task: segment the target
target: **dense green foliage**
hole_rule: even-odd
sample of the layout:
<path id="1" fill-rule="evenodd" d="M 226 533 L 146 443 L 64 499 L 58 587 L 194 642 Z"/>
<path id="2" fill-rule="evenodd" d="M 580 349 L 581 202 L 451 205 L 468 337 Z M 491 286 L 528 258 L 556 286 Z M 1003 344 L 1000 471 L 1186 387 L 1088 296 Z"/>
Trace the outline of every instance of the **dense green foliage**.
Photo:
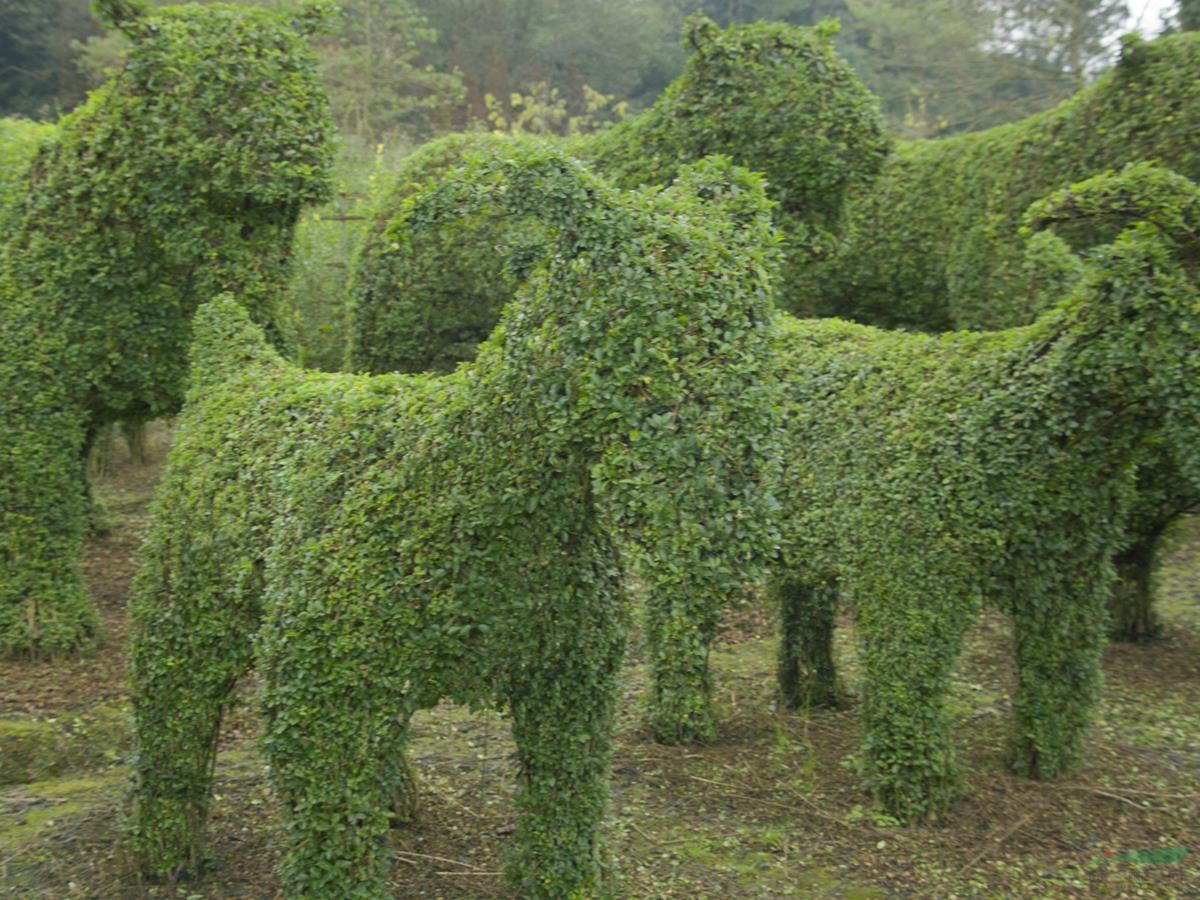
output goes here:
<path id="1" fill-rule="evenodd" d="M 330 150 L 327 106 L 301 33 L 316 12 L 288 13 L 221 5 L 169 7 L 149 14 L 140 4 L 112 1 L 97 8 L 134 40 L 127 67 L 71 114 L 40 147 L 11 216 L 0 262 L 0 405 L 6 427 L 0 435 L 0 652 L 60 650 L 88 645 L 96 626 L 77 573 L 77 561 L 86 505 L 82 460 L 91 433 L 111 420 L 139 421 L 173 411 L 181 403 L 191 314 L 202 300 L 234 287 L 258 320 L 270 323 L 278 286 L 284 278 L 291 233 L 301 205 L 326 192 Z"/>
<path id="2" fill-rule="evenodd" d="M 669 183 L 681 167 L 714 152 L 726 155 L 739 165 L 764 173 L 785 241 L 793 282 L 798 282 L 812 257 L 823 253 L 840 225 L 847 195 L 868 185 L 882 165 L 889 146 L 873 100 L 832 47 L 833 30 L 762 24 L 720 29 L 704 18 L 689 21 L 687 40 L 693 51 L 684 70 L 651 109 L 604 132 L 571 140 L 568 149 L 625 188 Z M 521 242 L 532 248 L 538 243 L 535 223 L 488 223 L 482 219 L 459 224 L 428 248 L 428 264 L 420 282 L 399 286 L 389 268 L 387 245 L 370 238 L 356 269 L 350 341 L 354 365 L 373 371 L 413 371 L 469 359 L 511 291 L 510 277 L 499 271 L 493 244 Z M 417 185 L 451 167 L 462 149 L 504 145 L 487 136 L 457 136 L 435 143 L 417 154 L 401 172 L 395 190 L 380 207 L 371 233 L 379 235 L 403 198 Z"/>
<path id="3" fill-rule="evenodd" d="M 810 258 L 823 252 L 840 223 L 845 196 L 857 185 L 868 183 L 883 160 L 888 146 L 872 99 L 832 48 L 832 30 L 761 24 L 721 30 L 704 18 L 691 20 L 687 38 L 694 51 L 684 71 L 649 111 L 599 134 L 572 140 L 566 146 L 627 188 L 668 183 L 683 166 L 712 151 L 727 154 L 738 164 L 764 173 L 785 240 L 788 270 L 796 281 Z M 497 136 L 457 136 L 429 145 L 406 165 L 393 192 L 381 206 L 355 270 L 351 311 L 351 364 L 355 369 L 377 372 L 447 368 L 470 358 L 531 261 L 537 259 L 545 236 L 537 220 L 516 221 L 484 208 L 404 247 L 388 242 L 389 219 L 404 209 L 404 197 L 451 167 L 467 148 L 502 154 L 507 140 Z M 715 732 L 708 687 L 707 650 L 719 624 L 722 603 L 694 597 L 684 602 L 665 596 L 648 603 L 646 630 L 655 676 L 650 723 L 660 739 L 672 742 L 706 739 Z"/>
<path id="4" fill-rule="evenodd" d="M 813 259 L 823 255 L 840 229 L 847 197 L 867 189 L 880 169 L 890 148 L 875 100 L 833 48 L 834 25 L 807 28 L 761 23 L 722 30 L 703 17 L 689 19 L 686 40 L 693 51 L 682 73 L 647 112 L 575 145 L 572 150 L 626 187 L 667 183 L 679 166 L 712 153 L 724 153 L 743 166 L 766 175 L 769 194 L 777 202 L 780 227 L 784 233 L 787 264 L 778 302 L 785 309 L 793 308 L 792 285 L 802 284 Z"/>
<path id="5" fill-rule="evenodd" d="M 1120 64 L 1092 86 L 1052 110 L 1014 124 L 943 140 L 902 143 L 873 187 L 856 192 L 849 202 L 849 224 L 835 253 L 822 263 L 817 278 L 800 285 L 795 312 L 808 315 L 838 315 L 877 325 L 933 330 L 953 328 L 1001 328 L 1028 322 L 1036 313 L 1038 272 L 1028 270 L 1020 219 L 1030 203 L 1063 185 L 1137 160 L 1155 160 L 1194 180 L 1200 176 L 1200 37 L 1183 33 L 1147 43 L 1132 40 L 1125 45 Z"/>
<path id="6" fill-rule="evenodd" d="M 521 143 L 503 157 L 486 153 L 408 197 L 384 236 L 420 271 L 421 236 L 491 208 L 517 220 L 533 216 L 546 229 L 547 247 L 476 360 L 447 375 L 371 376 L 307 373 L 278 359 L 232 299 L 216 301 L 198 316 L 191 391 L 160 495 L 135 596 L 134 682 L 139 748 L 135 839 L 148 870 L 174 874 L 198 863 L 220 716 L 254 655 L 264 682 L 265 746 L 285 820 L 284 892 L 290 897 L 385 897 L 386 832 L 394 794 L 407 792 L 403 755 L 408 716 L 440 699 L 508 708 L 519 750 L 518 820 L 507 873 L 523 898 L 589 897 L 604 891 L 603 817 L 617 676 L 627 628 L 620 549 L 642 555 L 650 590 L 665 597 L 718 596 L 740 584 L 775 549 L 776 392 L 768 375 L 773 328 L 769 277 L 775 237 L 759 179 L 718 158 L 685 170 L 667 191 L 618 192 L 557 151 Z"/>
<path id="7" fill-rule="evenodd" d="M 534 220 L 515 221 L 493 209 L 482 208 L 445 228 L 416 235 L 402 248 L 390 236 L 390 222 L 404 210 L 404 200 L 461 163 L 464 154 L 506 155 L 518 140 L 500 135 L 472 133 L 448 136 L 428 144 L 407 158 L 396 173 L 394 186 L 381 200 L 356 260 L 348 300 L 350 368 L 370 372 L 447 370 L 474 357 L 478 344 L 492 331 L 501 311 L 525 277 L 528 266 L 544 255 L 544 237 Z"/>
<path id="8" fill-rule="evenodd" d="M 54 133 L 54 126 L 23 119 L 0 118 L 0 245 L 6 238 L 6 232 L 19 204 L 27 189 L 27 172 L 40 144 Z"/>
<path id="9" fill-rule="evenodd" d="M 1022 122 L 946 140 L 902 143 L 873 189 L 852 196 L 845 237 L 811 280 L 793 285 L 791 296 L 801 296 L 800 311 L 807 314 L 838 315 L 877 325 L 933 330 L 1006 327 L 1026 323 L 1084 271 L 1080 260 L 1054 252 L 1029 251 L 1022 230 L 1022 216 L 1028 203 L 1066 183 L 1140 159 L 1158 160 L 1192 179 L 1200 178 L 1200 38 L 1186 33 L 1148 43 L 1128 41 L 1117 68 L 1061 106 Z M 1134 640 L 1150 633 L 1148 579 L 1157 538 L 1175 515 L 1198 501 L 1168 464 L 1142 466 L 1140 495 L 1121 562 L 1122 579 L 1113 606 L 1115 636 Z M 1107 217 L 1082 217 L 1064 235 L 1083 256 L 1089 246 L 1110 240 L 1128 217 L 1116 203 Z"/>
<path id="10" fill-rule="evenodd" d="M 778 578 L 786 628 L 781 685 L 790 704 L 835 696 L 829 650 L 834 608 L 827 593 L 833 583 L 849 598 L 864 642 L 863 775 L 889 815 L 907 821 L 937 814 L 959 787 L 943 701 L 964 630 L 985 598 L 1013 615 L 1019 673 L 1012 746 L 1016 770 L 1032 777 L 1051 777 L 1075 765 L 1098 688 L 1106 600 L 1146 444 L 1158 447 L 1200 487 L 1200 360 L 1194 346 L 1200 323 L 1196 262 L 1200 241 L 1200 191 L 1184 177 L 1143 164 L 1073 186 L 1031 210 L 1034 225 L 1135 218 L 1094 255 L 1071 295 L 1029 325 L 999 332 L 916 335 L 836 321 L 791 321 L 779 347 L 788 400 L 784 563 Z"/>

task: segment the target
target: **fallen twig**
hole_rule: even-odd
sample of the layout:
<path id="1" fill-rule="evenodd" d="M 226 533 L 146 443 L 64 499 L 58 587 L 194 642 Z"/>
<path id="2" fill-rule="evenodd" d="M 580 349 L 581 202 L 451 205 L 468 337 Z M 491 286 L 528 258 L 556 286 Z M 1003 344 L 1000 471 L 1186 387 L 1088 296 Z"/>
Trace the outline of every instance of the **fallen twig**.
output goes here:
<path id="1" fill-rule="evenodd" d="M 405 860 L 405 857 L 415 858 L 452 864 L 481 872 L 486 871 L 475 865 L 458 860 L 432 855 L 423 854 L 410 851 L 395 850 L 395 855 L 405 861 L 411 862 L 411 859 Z"/>

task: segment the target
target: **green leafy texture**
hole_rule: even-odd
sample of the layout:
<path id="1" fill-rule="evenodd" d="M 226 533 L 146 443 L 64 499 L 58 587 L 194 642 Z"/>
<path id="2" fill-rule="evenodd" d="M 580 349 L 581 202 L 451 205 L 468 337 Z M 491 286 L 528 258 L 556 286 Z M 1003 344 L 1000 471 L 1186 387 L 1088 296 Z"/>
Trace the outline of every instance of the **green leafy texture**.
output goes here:
<path id="1" fill-rule="evenodd" d="M 615 691 L 628 620 L 618 546 L 644 555 L 651 589 L 667 596 L 720 596 L 753 574 L 778 543 L 773 521 L 778 400 L 769 372 L 773 331 L 769 271 L 775 236 L 759 179 L 719 159 L 702 161 L 664 192 L 618 192 L 557 151 L 519 143 L 509 157 L 481 154 L 440 182 L 409 195 L 385 236 L 400 248 L 421 247 L 421 237 L 485 209 L 538 220 L 547 230 L 547 250 L 475 361 L 445 376 L 310 374 L 280 361 L 232 299 L 216 300 L 197 316 L 191 391 L 156 508 L 134 597 L 133 677 L 138 742 L 135 842 L 149 872 L 172 876 L 199 863 L 219 721 L 234 684 L 255 658 L 264 683 L 265 742 L 285 821 L 284 893 L 293 897 L 386 897 L 388 806 L 409 788 L 402 756 L 408 717 L 444 696 L 471 705 L 508 707 L 519 748 L 518 822 L 506 872 L 522 898 L 592 897 L 608 890 L 600 825 L 606 805 Z"/>
<path id="2" fill-rule="evenodd" d="M 1023 775 L 1052 778 L 1078 763 L 1084 733 L 1100 686 L 1099 659 L 1113 565 L 1148 443 L 1167 453 L 1193 486 L 1200 486 L 1200 298 L 1195 269 L 1200 240 L 1200 193 L 1188 179 L 1144 163 L 1076 185 L 1030 210 L 1031 224 L 1129 212 L 1131 196 L 1152 182 L 1154 202 L 1094 254 L 1072 294 L 1027 326 L 990 333 L 962 332 L 936 336 L 884 331 L 838 320 L 791 321 L 781 340 L 781 369 L 788 396 L 784 563 L 778 594 L 793 645 L 780 656 L 793 666 L 780 672 L 786 702 L 797 707 L 808 695 L 833 696 L 828 647 L 833 605 L 823 595 L 831 581 L 850 599 L 864 641 L 863 775 L 887 813 L 905 822 L 938 815 L 959 788 L 943 700 L 965 630 L 985 597 L 1013 615 L 1019 675 L 1013 739 L 1014 767 Z"/>
<path id="3" fill-rule="evenodd" d="M 1023 211 L 1033 201 L 1063 185 L 1138 160 L 1156 160 L 1195 181 L 1200 174 L 1200 35 L 1178 34 L 1147 43 L 1127 38 L 1119 65 L 1077 96 L 1052 110 L 1011 125 L 945 140 L 902 143 L 873 188 L 854 195 L 849 203 L 849 223 L 835 253 L 811 270 L 808 282 L 793 281 L 791 296 L 802 297 L 797 309 L 805 315 L 837 315 L 881 326 L 936 331 L 958 328 L 1001 328 L 1027 323 L 1084 270 L 1080 260 L 1053 251 L 1028 252 L 1021 229 Z M 1169 466 L 1142 466 L 1140 501 L 1134 512 L 1120 566 L 1123 577 L 1113 599 L 1114 636 L 1132 640 L 1151 634 L 1149 576 L 1158 536 L 1178 513 L 1200 500 Z M 1090 245 L 1107 241 L 1129 216 L 1116 204 L 1103 220 L 1092 215 L 1057 227 L 1081 253 Z"/>
<path id="4" fill-rule="evenodd" d="M 720 29 L 702 16 L 689 20 L 688 42 L 695 50 L 684 71 L 650 111 L 598 135 L 577 139 L 564 145 L 628 188 L 668 183 L 684 165 L 717 151 L 741 165 L 764 172 L 792 274 L 826 245 L 839 222 L 843 200 L 851 185 L 868 182 L 881 165 L 888 147 L 874 103 L 848 67 L 832 50 L 833 29 L 761 24 Z M 381 206 L 355 270 L 350 321 L 352 368 L 376 372 L 448 368 L 471 357 L 531 260 L 537 259 L 544 239 L 542 224 L 483 209 L 403 248 L 388 242 L 388 221 L 411 192 L 450 169 L 468 148 L 501 154 L 510 139 L 493 136 L 457 136 L 433 144 L 409 161 L 393 193 Z M 659 739 L 671 743 L 706 740 L 715 734 L 707 664 L 709 647 L 719 625 L 724 601 L 692 592 L 686 596 L 655 596 L 647 607 L 646 633 L 655 677 L 650 702 L 650 725 Z"/>
<path id="5" fill-rule="evenodd" d="M 16 211 L 27 190 L 27 172 L 40 144 L 54 134 L 54 125 L 15 118 L 0 118 L 0 246 L 6 240 L 10 224 L 16 216 Z"/>
<path id="6" fill-rule="evenodd" d="M 846 192 L 868 184 L 882 165 L 889 148 L 873 99 L 833 49 L 831 29 L 760 23 L 721 30 L 702 16 L 689 20 L 687 43 L 694 50 L 684 70 L 652 108 L 601 133 L 572 139 L 564 146 L 625 188 L 670 183 L 681 167 L 713 153 L 728 155 L 736 164 L 764 173 L 794 273 L 814 254 L 823 253 L 841 219 Z M 468 134 L 448 137 L 419 150 L 398 174 L 396 187 L 379 208 L 357 267 L 351 297 L 351 367 L 374 372 L 442 369 L 472 358 L 477 344 L 487 336 L 526 261 L 537 257 L 538 223 L 499 222 L 485 212 L 426 239 L 427 266 L 416 281 L 398 284 L 389 261 L 390 247 L 380 238 L 405 195 L 455 166 L 463 152 L 493 147 L 500 153 L 509 137 Z M 517 271 L 501 272 L 497 247 L 511 244 L 527 248 L 513 259 Z"/>
<path id="7" fill-rule="evenodd" d="M 880 326 L 936 331 L 954 328 L 995 329 L 1028 323 L 1039 311 L 1037 289 L 1030 290 L 1020 225 L 1029 204 L 1066 184 L 1140 160 L 1154 160 L 1195 181 L 1200 175 L 1200 35 L 1178 34 L 1147 43 L 1127 37 L 1120 63 L 1093 85 L 1057 107 L 1017 123 L 942 140 L 901 142 L 873 187 L 863 184 L 848 202 L 849 223 L 835 253 L 819 265 L 810 282 L 792 289 L 800 315 L 837 315 Z"/>
<path id="8" fill-rule="evenodd" d="M 879 173 L 891 148 L 874 97 L 834 49 L 835 21 L 809 29 L 780 23 L 759 23 L 722 29 L 699 14 L 688 19 L 685 44 L 693 50 L 682 73 L 647 112 L 575 145 L 574 151 L 625 187 L 668 183 L 679 166 L 713 153 L 728 155 L 738 164 L 766 175 L 769 196 L 776 202 L 788 263 L 778 300 L 783 309 L 793 308 L 792 285 L 801 283 L 813 257 L 823 256 L 841 227 L 847 196 L 866 189 Z"/>
<path id="9" fill-rule="evenodd" d="M 327 189 L 331 150 L 327 104 L 315 74 L 315 64 L 290 14 L 221 4 L 169 7 L 151 13 L 132 1 L 97 4 L 104 16 L 134 39 L 127 66 L 62 123 L 36 154 L 18 206 L 9 214 L 8 239 L 0 259 L 0 408 L 5 427 L 0 436 L 0 653 L 60 651 L 88 646 L 97 624 L 82 589 L 77 563 L 86 506 L 81 461 L 91 434 L 112 420 L 139 421 L 175 411 L 182 399 L 190 315 L 201 301 L 232 288 L 260 322 L 271 322 L 278 285 L 283 281 L 294 222 L 303 203 L 321 198 Z"/>
<path id="10" fill-rule="evenodd" d="M 545 253 L 545 234 L 529 217 L 518 222 L 494 209 L 482 208 L 444 228 L 415 235 L 402 249 L 389 235 L 389 225 L 407 198 L 461 164 L 464 154 L 503 156 L 520 143 L 518 138 L 486 133 L 453 134 L 425 145 L 406 159 L 395 176 L 395 184 L 377 206 L 370 229 L 355 260 L 348 300 L 349 365 L 353 370 L 373 372 L 447 371 L 475 356 L 477 346 L 492 330 L 504 305 L 512 298 L 530 266 Z"/>

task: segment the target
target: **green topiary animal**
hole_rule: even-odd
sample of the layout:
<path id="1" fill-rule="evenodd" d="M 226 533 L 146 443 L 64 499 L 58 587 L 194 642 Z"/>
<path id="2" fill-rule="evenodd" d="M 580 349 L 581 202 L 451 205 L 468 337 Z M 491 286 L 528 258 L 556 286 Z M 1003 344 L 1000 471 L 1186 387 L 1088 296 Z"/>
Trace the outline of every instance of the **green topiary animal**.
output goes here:
<path id="1" fill-rule="evenodd" d="M 54 652 L 88 647 L 98 625 L 78 572 L 78 558 L 87 510 L 82 460 L 91 435 L 112 420 L 140 421 L 175 411 L 182 398 L 190 318 L 198 303 L 233 288 L 258 321 L 270 323 L 298 211 L 327 192 L 331 151 L 329 111 L 302 35 L 317 14 L 312 6 L 295 14 L 223 4 L 170 7 L 152 11 L 133 0 L 100 0 L 98 13 L 133 39 L 127 65 L 44 141 L 5 225 L 6 243 L 0 256 L 0 410 L 5 426 L 0 436 L 0 653 Z"/>
<path id="2" fill-rule="evenodd" d="M 715 597 L 741 583 L 776 545 L 772 495 L 778 403 L 768 374 L 773 323 L 768 272 L 774 244 L 769 205 L 756 178 L 718 159 L 686 169 L 666 192 L 620 193 L 557 151 L 519 144 L 510 159 L 486 155 L 408 197 L 387 235 L 402 255 L 426 235 L 483 209 L 537 219 L 546 230 L 548 249 L 474 362 L 446 376 L 308 374 L 279 360 L 232 300 L 217 300 L 197 317 L 191 393 L 160 494 L 135 595 L 134 690 L 138 742 L 135 841 L 148 871 L 171 876 L 199 862 L 219 721 L 234 684 L 257 656 L 266 721 L 264 745 L 285 819 L 284 892 L 290 897 L 384 897 L 388 855 L 384 841 L 395 796 L 409 791 L 402 754 L 409 716 L 441 698 L 510 710 L 520 763 L 519 817 L 507 874 L 522 898 L 588 897 L 605 891 L 601 820 L 606 805 L 615 687 L 627 627 L 618 546 L 644 554 L 651 589 L 669 596 L 691 589 Z"/>
<path id="3" fill-rule="evenodd" d="M 779 345 L 787 399 L 784 562 L 775 584 L 784 623 L 780 682 L 788 706 L 830 702 L 836 694 L 830 644 L 836 588 L 852 603 L 864 650 L 862 775 L 887 812 L 904 822 L 936 815 L 958 787 L 943 700 L 965 629 L 985 598 L 1012 614 L 1020 681 L 1015 699 L 1014 765 L 1019 773 L 1044 779 L 1076 764 L 1100 683 L 1099 656 L 1105 634 L 1105 602 L 1147 445 L 1169 456 L 1194 489 L 1200 486 L 1200 296 L 1196 269 L 1200 239 L 1200 191 L 1184 177 L 1144 164 L 1078 184 L 1031 209 L 1031 224 L 1073 223 L 1138 212 L 1136 219 L 1096 253 L 1070 297 L 1026 327 L 991 333 L 932 336 L 883 331 L 835 320 L 791 321 Z"/>
<path id="4" fill-rule="evenodd" d="M 649 111 L 598 135 L 569 142 L 566 147 L 626 188 L 668 183 L 683 166 L 713 152 L 729 155 L 738 164 L 764 173 L 784 240 L 788 278 L 795 282 L 812 258 L 823 253 L 842 220 L 844 199 L 856 188 L 870 183 L 889 150 L 874 100 L 834 50 L 831 27 L 812 29 L 761 23 L 722 30 L 701 16 L 689 20 L 686 40 L 694 51 L 683 72 Z M 465 147 L 502 153 L 511 139 L 494 136 L 456 136 L 431 145 L 407 163 L 392 194 L 383 203 L 356 266 L 351 301 L 351 367 L 374 372 L 448 368 L 471 357 L 530 260 L 538 258 L 545 235 L 536 220 L 501 217 L 489 209 L 421 237 L 422 245 L 395 249 L 386 238 L 389 221 L 409 193 L 452 168 Z M 655 676 L 650 706 L 650 724 L 659 739 L 673 743 L 706 739 L 714 734 L 707 666 L 709 645 L 719 625 L 723 604 L 693 593 L 649 602 L 645 628 Z"/>
<path id="5" fill-rule="evenodd" d="M 28 168 L 40 145 L 54 134 L 55 127 L 47 123 L 11 118 L 0 118 L 0 247 L 6 239 L 6 233 L 15 210 L 26 193 Z"/>
<path id="6" fill-rule="evenodd" d="M 1200 34 L 1183 33 L 1147 42 L 1127 38 L 1119 64 L 1095 83 L 1053 109 L 1012 124 L 945 139 L 902 142 L 873 185 L 861 185 L 847 200 L 848 221 L 833 255 L 818 264 L 794 311 L 801 315 L 835 315 L 879 326 L 935 331 L 957 328 L 994 329 L 1026 324 L 1055 299 L 1032 289 L 1021 226 L 1028 205 L 1068 184 L 1135 161 L 1153 160 L 1195 181 L 1200 174 Z M 1102 231 L 1097 241 L 1078 234 L 1079 244 L 1107 241 Z"/>
<path id="7" fill-rule="evenodd" d="M 479 343 L 493 330 L 504 305 L 513 297 L 529 266 L 545 254 L 546 235 L 538 222 L 525 217 L 518 221 L 500 214 L 498 208 L 476 210 L 470 217 L 413 237 L 420 243 L 399 249 L 390 238 L 390 225 L 407 198 L 460 165 L 465 154 L 504 156 L 522 141 L 516 137 L 486 133 L 453 134 L 427 144 L 407 158 L 396 173 L 394 186 L 379 204 L 371 226 L 355 260 L 348 295 L 348 364 L 352 370 L 378 373 L 389 372 L 450 371 L 457 363 L 473 359 Z"/>

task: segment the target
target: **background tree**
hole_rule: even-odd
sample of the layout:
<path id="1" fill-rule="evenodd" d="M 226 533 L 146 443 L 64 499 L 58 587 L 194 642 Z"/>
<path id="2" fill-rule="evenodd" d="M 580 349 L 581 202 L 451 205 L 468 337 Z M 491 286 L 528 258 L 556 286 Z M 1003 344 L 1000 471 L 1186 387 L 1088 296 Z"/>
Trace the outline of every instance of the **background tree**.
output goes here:
<path id="1" fill-rule="evenodd" d="M 461 72 L 466 89 L 466 104 L 460 124 L 488 118 L 487 94 L 503 98 L 516 94 L 529 95 L 541 82 L 559 90 L 571 115 L 587 108 L 586 86 L 606 95 L 648 104 L 678 72 L 685 57 L 677 42 L 683 14 L 674 0 L 416 0 L 416 5 L 437 32 L 439 38 L 431 59 L 436 68 Z"/>
<path id="2" fill-rule="evenodd" d="M 1001 0 L 997 5 L 997 40 L 1001 50 L 1043 74 L 1046 88 L 1060 92 L 1055 101 L 1079 89 L 1092 80 L 1115 59 L 1118 48 L 1116 38 L 1128 21 L 1129 11 L 1124 0 Z"/>
<path id="3" fill-rule="evenodd" d="M 87 85 L 75 67 L 72 42 L 100 32 L 100 28 L 91 17 L 87 0 L 0 0 L 0 115 L 18 114 L 35 118 L 53 118 L 60 110 L 72 108 L 83 98 Z"/>
<path id="4" fill-rule="evenodd" d="M 341 4 L 344 18 L 337 31 L 316 43 L 321 73 L 337 123 L 344 134 L 354 135 L 375 142 L 385 134 L 406 131 L 410 136 L 425 137 L 450 116 L 450 109 L 462 101 L 464 90 L 458 74 L 436 70 L 426 62 L 425 51 L 438 37 L 424 16 L 407 0 L 347 0 Z"/>
<path id="5" fill-rule="evenodd" d="M 1200 30 L 1200 0 L 1178 0 L 1176 15 L 1180 29 L 1185 31 Z"/>

